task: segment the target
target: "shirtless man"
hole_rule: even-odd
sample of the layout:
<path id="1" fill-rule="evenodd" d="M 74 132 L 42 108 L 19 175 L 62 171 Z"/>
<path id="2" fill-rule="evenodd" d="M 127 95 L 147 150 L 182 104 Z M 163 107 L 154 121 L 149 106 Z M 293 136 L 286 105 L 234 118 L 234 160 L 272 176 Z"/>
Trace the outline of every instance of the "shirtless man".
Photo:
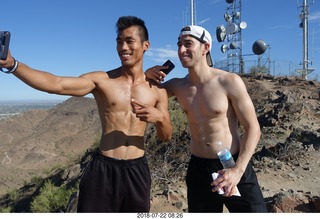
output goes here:
<path id="1" fill-rule="evenodd" d="M 189 212 L 222 212 L 224 203 L 230 212 L 266 212 L 266 206 L 255 174 L 250 161 L 260 138 L 260 128 L 252 101 L 248 94 L 244 83 L 238 75 L 217 69 L 211 68 L 212 64 L 210 53 L 212 42 L 209 32 L 200 26 L 187 26 L 181 30 L 178 40 L 178 55 L 183 67 L 188 68 L 188 75 L 183 78 L 174 78 L 162 84 L 166 89 L 169 96 L 176 96 L 187 117 L 191 136 L 191 158 L 188 168 L 186 180 L 188 191 L 188 204 Z M 218 143 L 222 141 L 222 145 L 230 150 L 236 162 L 235 167 L 224 170 L 216 154 L 221 149 Z M 161 65 L 147 70 L 147 77 L 160 83 L 166 75 L 162 71 Z M 238 120 L 244 128 L 245 132 L 241 139 L 238 130 Z M 221 177 L 212 182 L 212 172 L 219 172 Z M 236 185 L 240 191 L 241 197 L 233 196 Z M 225 191 L 224 197 L 215 191 L 223 187 Z"/>
<path id="2" fill-rule="evenodd" d="M 148 38 L 148 32 L 143 20 L 136 17 L 127 16 L 119 18 L 117 22 L 117 50 L 122 66 L 107 73 L 102 71 L 91 72 L 77 77 L 60 77 L 50 73 L 33 69 L 13 58 L 9 52 L 7 60 L 0 62 L 0 67 L 5 68 L 25 83 L 38 90 L 61 95 L 82 96 L 92 93 L 97 104 L 102 126 L 102 134 L 99 149 L 84 171 L 79 188 L 78 212 L 148 212 L 150 208 L 150 193 L 151 179 L 148 164 L 145 156 L 144 135 L 147 123 L 155 123 L 158 137 L 164 141 L 171 140 L 172 130 L 168 109 L 168 97 L 165 89 L 161 88 L 155 83 L 150 82 L 146 79 L 143 69 L 143 56 L 150 46 Z"/>

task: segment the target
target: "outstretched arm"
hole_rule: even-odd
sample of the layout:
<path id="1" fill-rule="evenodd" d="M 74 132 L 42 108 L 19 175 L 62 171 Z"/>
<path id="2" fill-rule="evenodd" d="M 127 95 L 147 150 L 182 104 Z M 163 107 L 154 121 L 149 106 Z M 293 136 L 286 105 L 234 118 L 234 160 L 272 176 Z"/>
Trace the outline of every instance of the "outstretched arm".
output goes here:
<path id="1" fill-rule="evenodd" d="M 64 95 L 79 96 L 83 96 L 91 92 L 95 87 L 95 85 L 92 80 L 88 79 L 89 78 L 85 76 L 75 77 L 62 77 L 43 71 L 33 69 L 28 66 L 24 63 L 18 62 L 18 65 L 16 69 L 13 74 L 22 81 L 32 87 L 38 90 L 50 93 Z M 0 66 L 3 68 L 11 69 L 15 66 L 15 62 L 9 51 L 8 57 L 5 61 L 0 61 Z"/>

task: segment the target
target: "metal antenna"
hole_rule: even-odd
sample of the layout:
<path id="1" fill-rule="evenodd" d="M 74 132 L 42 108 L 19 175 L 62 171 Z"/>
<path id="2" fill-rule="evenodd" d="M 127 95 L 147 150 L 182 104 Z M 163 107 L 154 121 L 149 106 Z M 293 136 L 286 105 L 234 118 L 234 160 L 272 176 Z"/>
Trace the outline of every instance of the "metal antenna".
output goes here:
<path id="1" fill-rule="evenodd" d="M 302 10 L 300 14 L 300 16 L 301 22 L 299 26 L 302 28 L 303 28 L 303 57 L 302 64 L 303 68 L 301 69 L 297 69 L 296 71 L 301 74 L 302 78 L 307 79 L 307 75 L 314 71 L 316 69 L 309 69 L 308 66 L 310 61 L 308 59 L 308 23 L 309 11 L 309 7 L 307 1 L 308 0 L 303 0 L 303 3 Z"/>
<path id="2" fill-rule="evenodd" d="M 195 25 L 195 9 L 194 5 L 195 7 L 194 0 L 190 0 L 190 9 L 191 13 L 190 11 L 191 15 L 191 25 Z"/>
<path id="3" fill-rule="evenodd" d="M 303 69 L 307 69 L 308 67 L 308 32 L 308 20 L 309 12 L 307 2 L 307 0 L 304 0 L 303 3 L 303 9 L 300 15 L 301 15 L 301 17 L 303 25 Z M 303 77 L 307 77 L 305 76 L 303 75 Z"/>

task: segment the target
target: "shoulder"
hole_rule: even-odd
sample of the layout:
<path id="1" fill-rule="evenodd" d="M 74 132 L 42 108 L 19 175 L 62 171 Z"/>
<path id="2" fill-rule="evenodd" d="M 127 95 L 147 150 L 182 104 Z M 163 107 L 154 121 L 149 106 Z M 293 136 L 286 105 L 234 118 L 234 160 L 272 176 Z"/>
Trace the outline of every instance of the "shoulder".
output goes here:
<path id="1" fill-rule="evenodd" d="M 169 80 L 166 82 L 165 81 L 166 84 L 173 83 L 179 83 L 184 81 L 185 79 L 186 81 L 187 76 L 186 76 L 182 78 L 173 78 Z"/>
<path id="2" fill-rule="evenodd" d="M 187 82 L 188 82 L 188 78 L 187 80 L 188 75 L 182 78 L 173 78 L 169 80 L 162 84 L 167 88 L 170 87 L 170 88 L 172 87 L 173 88 L 183 84 Z"/>
<path id="3" fill-rule="evenodd" d="M 149 82 L 149 85 L 153 90 L 155 92 L 160 96 L 165 96 L 163 95 L 167 96 L 167 92 L 163 84 L 159 84 L 152 81 L 153 82 Z"/>
<path id="4" fill-rule="evenodd" d="M 148 78 L 144 79 L 146 80 L 146 82 L 151 89 L 159 90 L 163 90 L 164 88 L 163 84 L 156 83 L 154 80 Z"/>
<path id="5" fill-rule="evenodd" d="M 84 74 L 79 77 L 81 77 L 86 78 L 91 80 L 104 79 L 115 78 L 120 76 L 119 69 L 119 68 L 104 72 L 106 71 L 95 71 Z"/>
<path id="6" fill-rule="evenodd" d="M 105 73 L 107 72 L 99 71 L 92 71 L 94 72 L 90 72 L 82 75 L 79 77 L 90 79 L 92 80 L 96 78 L 107 77 L 109 76 Z"/>
<path id="7" fill-rule="evenodd" d="M 229 95 L 236 96 L 242 94 L 243 92 L 247 92 L 245 84 L 241 77 L 237 74 L 236 73 L 232 73 L 222 70 L 218 69 L 214 69 L 213 72 L 215 76 L 213 76 L 217 79 L 213 81 L 216 81 L 221 87 L 221 88 L 225 90 L 225 92 Z"/>
<path id="8" fill-rule="evenodd" d="M 227 93 L 229 97 L 232 97 L 239 98 L 242 96 L 247 96 L 248 92 L 245 84 L 241 77 L 238 74 L 234 73 L 228 73 L 225 77 L 225 84 L 224 86 Z"/>
<path id="9" fill-rule="evenodd" d="M 152 96 L 155 98 L 156 102 L 161 103 L 167 102 L 168 96 L 167 92 L 163 85 L 161 84 L 156 83 L 152 80 L 148 80 L 148 78 L 146 81 L 147 85 L 143 87 L 148 89 L 145 89 L 144 91 L 144 95 L 148 96 Z"/>
<path id="10" fill-rule="evenodd" d="M 239 75 L 235 73 L 231 73 L 226 71 L 220 70 L 216 70 L 216 74 L 217 72 L 219 82 L 225 86 L 231 86 L 240 85 L 244 84 L 242 79 Z"/>
<path id="11" fill-rule="evenodd" d="M 117 78 L 121 76 L 122 74 L 120 68 L 121 67 L 105 72 L 109 78 Z"/>

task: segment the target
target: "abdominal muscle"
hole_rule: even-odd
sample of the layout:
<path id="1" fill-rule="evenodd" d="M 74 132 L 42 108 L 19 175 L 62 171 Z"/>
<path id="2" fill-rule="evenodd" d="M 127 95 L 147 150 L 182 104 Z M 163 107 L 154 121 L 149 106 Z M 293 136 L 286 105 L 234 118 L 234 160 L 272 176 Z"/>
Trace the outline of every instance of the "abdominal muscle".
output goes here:
<path id="1" fill-rule="evenodd" d="M 102 133 L 99 149 L 101 153 L 105 156 L 114 158 L 119 159 L 123 159 L 125 160 L 138 158 L 143 156 L 145 152 L 144 147 L 144 132 L 146 127 L 146 123 L 141 121 L 135 117 L 135 115 L 131 111 L 125 113 L 121 112 L 113 113 L 107 117 L 103 121 L 102 128 L 103 126 L 103 135 Z M 103 124 L 109 124 L 106 126 Z"/>
<path id="2" fill-rule="evenodd" d="M 210 119 L 202 122 L 201 120 L 194 122 L 189 123 L 190 127 L 191 139 L 190 145 L 192 154 L 198 157 L 205 158 L 213 159 L 218 157 L 217 153 L 224 148 L 228 148 L 234 155 L 239 149 L 240 140 L 236 129 L 230 129 L 226 117 L 223 118 L 218 118 Z M 221 144 L 217 143 L 220 142 Z"/>

